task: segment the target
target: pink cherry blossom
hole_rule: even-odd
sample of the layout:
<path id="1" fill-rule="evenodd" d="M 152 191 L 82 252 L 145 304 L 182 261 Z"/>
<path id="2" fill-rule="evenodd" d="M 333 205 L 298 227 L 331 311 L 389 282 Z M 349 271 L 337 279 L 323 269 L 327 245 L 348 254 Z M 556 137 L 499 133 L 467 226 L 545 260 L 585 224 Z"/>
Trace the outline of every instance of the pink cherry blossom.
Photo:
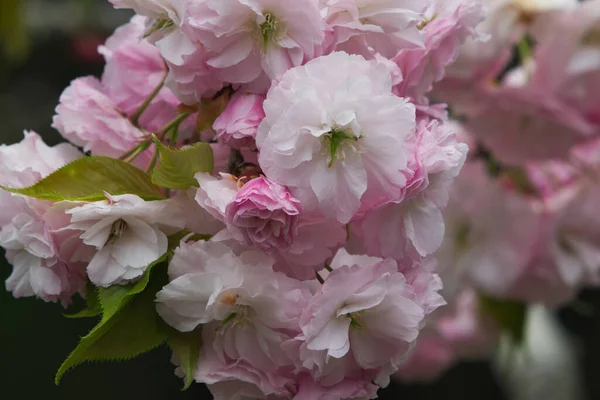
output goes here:
<path id="1" fill-rule="evenodd" d="M 297 234 L 297 226 L 301 208 L 300 203 L 292 197 L 287 188 L 274 183 L 263 177 L 259 177 L 245 184 L 237 194 L 235 199 L 227 206 L 226 213 L 228 221 L 232 221 L 232 225 L 240 228 L 244 243 L 249 246 L 254 245 L 267 248 L 287 249 L 291 247 Z"/>
<path id="2" fill-rule="evenodd" d="M 588 185 L 583 181 L 557 191 L 554 196 L 546 198 L 542 207 L 539 211 L 542 224 L 532 259 L 511 289 L 508 295 L 515 298 L 541 302 L 552 306 L 559 305 L 571 299 L 582 288 L 588 286 L 598 286 L 600 282 L 598 274 L 600 267 L 599 257 L 600 247 L 598 240 L 598 228 L 595 206 L 599 193 L 594 184 Z"/>
<path id="3" fill-rule="evenodd" d="M 315 379 L 321 379 L 328 387 L 340 382 L 356 368 L 376 371 L 373 380 L 383 386 L 387 385 L 389 374 L 395 371 L 400 361 L 412 346 L 417 337 L 426 313 L 417 301 L 415 291 L 398 270 L 397 264 L 392 260 L 384 260 L 358 256 L 350 257 L 346 255 L 339 260 L 332 263 L 333 271 L 327 277 L 324 284 L 311 300 L 300 318 L 301 336 L 300 358 L 303 366 L 311 371 Z M 354 261 L 348 266 L 350 260 Z"/>
<path id="4" fill-rule="evenodd" d="M 504 65 L 510 61 L 511 46 L 517 43 L 527 33 L 534 33 L 539 22 L 546 14 L 555 12 L 560 13 L 572 8 L 577 4 L 577 0 L 485 0 L 484 4 L 487 18 L 480 24 L 478 30 L 489 35 L 489 40 L 481 41 L 476 38 L 468 38 L 459 51 L 459 56 L 454 64 L 447 69 L 447 79 L 458 85 L 467 82 L 484 78 L 495 78 L 495 75 L 501 73 Z M 552 29 L 553 25 L 545 25 Z M 455 88 L 460 91 L 459 87 Z"/>
<path id="5" fill-rule="evenodd" d="M 217 76 L 222 81 L 238 84 L 247 84 L 264 79 L 264 90 L 268 89 L 269 83 L 264 74 L 271 79 L 275 78 L 291 68 L 313 58 L 316 46 L 320 45 L 324 37 L 323 25 L 318 6 L 318 0 L 285 1 L 275 0 L 208 0 L 189 3 L 186 19 L 186 30 L 191 38 L 201 44 L 212 56 L 205 63 L 218 71 Z"/>
<path id="6" fill-rule="evenodd" d="M 562 101 L 547 90 L 526 84 L 524 86 L 485 87 L 479 96 L 480 102 L 479 108 L 470 111 L 467 127 L 494 155 L 501 162 L 513 165 L 522 165 L 528 160 L 534 161 L 568 157 L 570 148 L 591 138 L 597 128 L 570 104 Z"/>
<path id="7" fill-rule="evenodd" d="M 319 271 L 323 269 L 327 261 L 332 258 L 338 248 L 346 239 L 347 233 L 343 226 L 334 220 L 327 219 L 317 214 L 304 214 L 298 223 L 298 234 L 293 246 L 286 251 L 279 251 L 273 255 L 276 259 L 275 270 L 283 272 L 289 276 L 301 280 L 311 280 L 315 278 L 315 271 Z"/>
<path id="8" fill-rule="evenodd" d="M 403 0 L 377 0 L 373 1 L 361 0 L 320 0 L 322 12 L 325 16 L 326 25 L 328 31 L 324 45 L 325 52 L 340 50 L 369 57 L 374 51 L 388 58 L 392 57 L 402 48 L 422 47 L 422 38 L 417 26 L 429 2 L 425 1 Z"/>
<path id="9" fill-rule="evenodd" d="M 442 297 L 441 293 L 443 286 L 442 280 L 436 272 L 437 264 L 435 259 L 429 258 L 418 262 L 399 264 L 399 269 L 404 275 L 408 284 L 413 288 L 415 295 L 415 300 L 421 307 L 427 315 L 433 312 L 446 304 L 446 300 Z"/>
<path id="10" fill-rule="evenodd" d="M 260 251 L 246 251 L 238 256 L 229 247 L 217 242 L 181 243 L 170 264 L 169 273 L 171 281 L 157 296 L 159 314 L 170 324 L 181 331 L 191 331 L 199 325 L 214 321 L 226 321 L 224 326 L 234 327 L 245 318 L 249 318 L 258 324 L 266 324 L 273 329 L 286 328 L 285 323 L 297 318 L 303 306 L 301 297 L 305 294 L 300 285 L 296 286 L 297 291 L 288 293 L 269 290 L 265 285 L 295 285 L 293 280 L 270 270 L 274 260 Z M 179 303 L 199 304 L 195 307 L 185 310 L 178 307 Z M 284 307 L 275 310 L 277 303 L 284 300 L 288 301 L 288 308 Z M 239 312 L 239 321 L 231 316 L 233 312 Z M 203 280 L 205 284 L 195 285 L 189 283 Z M 265 279 L 268 275 L 271 279 Z"/>
<path id="11" fill-rule="evenodd" d="M 531 202 L 514 191 L 505 187 L 499 182 L 492 179 L 481 162 L 467 163 L 451 189 L 450 202 L 445 214 L 446 236 L 440 249 L 436 254 L 445 285 L 451 290 L 459 285 L 466 276 L 475 286 L 488 294 L 501 297 L 508 294 L 531 260 L 542 225 L 542 218 L 535 210 Z"/>
<path id="12" fill-rule="evenodd" d="M 61 96 L 53 121 L 53 126 L 68 140 L 74 144 L 95 155 L 103 155 L 117 158 L 140 142 L 145 135 L 138 129 L 132 123 L 104 93 L 101 83 L 95 77 L 87 77 L 74 80 Z"/>
<path id="13" fill-rule="evenodd" d="M 453 0 L 437 0 L 426 12 L 425 19 L 422 23 L 422 32 L 424 39 L 424 48 L 406 49 L 401 50 L 392 60 L 398 64 L 403 74 L 402 82 L 394 88 L 395 93 L 415 99 L 422 103 L 426 102 L 424 95 L 431 90 L 434 83 L 441 80 L 444 76 L 445 68 L 456 59 L 460 45 L 468 36 L 480 40 L 486 38 L 474 29 L 484 18 L 482 0 L 457 1 Z"/>
<path id="14" fill-rule="evenodd" d="M 595 38 L 598 34 L 598 25 L 600 21 L 600 1 L 585 1 L 567 12 L 559 12 L 551 13 L 540 18 L 538 32 L 534 31 L 535 38 L 539 43 L 535 50 L 536 68 L 531 79 L 533 85 L 548 89 L 561 99 L 581 112 L 587 120 L 600 127 L 600 46 Z"/>
<path id="15" fill-rule="evenodd" d="M 231 379 L 248 380 L 235 376 L 236 372 L 246 376 L 256 374 L 265 383 L 258 386 L 266 393 L 270 394 L 263 386 L 283 380 L 283 384 L 276 385 L 281 391 L 288 381 L 282 374 L 282 368 L 291 367 L 292 361 L 281 348 L 281 344 L 299 332 L 298 319 L 310 295 L 308 289 L 299 282 L 271 270 L 274 260 L 264 253 L 256 251 L 245 251 L 238 256 L 223 244 L 210 242 L 198 242 L 191 244 L 182 242 L 170 264 L 169 273 L 171 280 L 157 295 L 157 311 L 170 325 L 181 331 L 191 331 L 200 325 L 208 324 L 204 329 L 204 351 L 217 357 L 212 361 L 208 358 L 201 358 L 195 377 L 209 384 Z M 213 366 L 216 361 L 220 366 Z M 241 367 L 248 364 L 248 369 Z"/>
<path id="16" fill-rule="evenodd" d="M 468 128 L 501 163 L 523 166 L 528 162 L 568 157 L 572 148 L 590 139 L 599 133 L 597 111 L 600 100 L 595 89 L 600 75 L 594 73 L 598 64 L 594 45 L 585 39 L 594 32 L 594 21 L 598 20 L 597 4 L 586 3 L 585 7 L 572 0 L 552 2 L 523 1 L 515 2 L 498 2 L 486 24 L 502 15 L 512 14 L 512 22 L 504 21 L 497 28 L 505 29 L 515 24 L 526 25 L 518 32 L 509 29 L 510 36 L 482 70 L 468 56 L 470 51 L 461 51 L 461 56 L 466 57 L 465 65 L 476 71 L 463 71 L 461 59 L 448 70 L 449 74 L 434 91 L 436 97 L 450 103 L 453 109 L 466 118 Z M 510 64 L 511 45 L 521 42 L 520 66 L 513 68 Z M 529 51 L 522 50 L 529 40 L 524 36 L 525 30 L 535 39 L 536 45 Z M 485 54 L 486 49 L 480 47 L 473 50 L 476 56 Z M 492 30 L 493 41 L 503 36 Z"/>
<path id="17" fill-rule="evenodd" d="M 273 259 L 264 253 L 257 251 L 245 251 L 238 256 L 227 246 L 214 242 L 197 242 L 192 244 L 182 243 L 170 264 L 169 274 L 171 281 L 157 296 L 159 314 L 170 324 L 181 331 L 190 331 L 199 325 L 214 321 L 225 321 L 223 327 L 235 327 L 248 319 L 257 324 L 261 324 L 276 330 L 290 328 L 286 323 L 291 322 L 299 316 L 305 301 L 306 291 L 298 282 L 272 271 Z M 192 304 L 197 303 L 197 307 L 184 310 L 177 306 L 185 303 Z M 204 280 L 205 284 L 195 285 L 190 283 Z M 280 290 L 274 290 L 272 286 L 279 286 Z"/>
<path id="18" fill-rule="evenodd" d="M 92 283 L 105 287 L 116 284 L 124 284 L 141 277 L 149 265 L 165 254 L 168 248 L 167 236 L 183 229 L 185 222 L 178 209 L 171 200 L 147 202 L 134 195 L 111 196 L 107 194 L 107 200 L 83 204 L 63 202 L 56 205 L 70 208 L 65 212 L 70 215 L 70 225 L 64 229 L 84 232 L 79 234 L 84 243 L 97 249 L 97 253 L 92 258 L 87 267 L 87 272 Z"/>
<path id="19" fill-rule="evenodd" d="M 274 400 L 291 399 L 294 388 L 295 380 L 291 369 L 286 367 L 273 370 L 265 370 L 256 367 L 243 358 L 232 359 L 225 353 L 220 336 L 218 322 L 206 325 L 202 332 L 203 344 L 194 375 L 195 380 L 206 384 L 215 399 L 255 399 Z M 251 350 L 259 350 L 260 344 L 254 343 L 244 343 Z M 240 340 L 244 338 L 240 334 Z"/>
<path id="20" fill-rule="evenodd" d="M 335 218 L 342 223 L 348 223 L 358 210 L 363 198 L 378 197 L 398 198 L 406 183 L 406 178 L 402 173 L 407 167 L 407 150 L 403 141 L 415 132 L 415 108 L 406 100 L 391 94 L 391 80 L 388 70 L 383 65 L 343 53 L 334 53 L 288 71 L 268 93 L 264 106 L 266 117 L 261 124 L 257 136 L 257 146 L 259 150 L 259 162 L 266 176 L 273 181 L 288 186 L 293 195 L 300 200 L 307 211 L 318 209 L 327 217 Z"/>
<path id="21" fill-rule="evenodd" d="M 207 173 L 198 173 L 195 177 L 199 184 L 199 188 L 196 194 L 196 200 L 202 208 L 203 208 L 214 217 L 224 222 L 226 221 L 226 211 L 228 206 L 235 198 L 239 189 L 238 183 L 238 179 L 231 174 L 221 173 L 220 179 L 212 176 Z"/>
<path id="22" fill-rule="evenodd" d="M 337 246 L 345 240 L 346 232 L 340 224 L 313 213 L 304 213 L 298 200 L 291 196 L 288 190 L 264 177 L 253 179 L 241 187 L 242 182 L 229 174 L 222 174 L 222 179 L 217 179 L 203 172 L 195 176 L 201 186 L 195 197 L 201 207 L 217 219 L 225 223 L 227 227 L 216 235 L 213 240 L 220 241 L 234 240 L 248 247 L 262 248 L 276 259 L 275 269 L 297 279 L 310 280 L 315 278 L 315 271 L 324 268 L 326 260 L 332 256 Z M 257 212 L 258 218 L 251 216 Z M 265 208 L 270 204 L 272 209 Z"/>
<path id="23" fill-rule="evenodd" d="M 448 201 L 448 189 L 463 165 L 468 149 L 465 144 L 456 142 L 455 125 L 445 125 L 435 120 L 429 121 L 424 120 L 420 122 L 416 138 L 410 136 L 407 145 L 413 152 L 409 164 L 411 171 L 406 191 L 400 202 L 394 201 L 367 212 L 363 219 L 354 226 L 358 234 L 363 237 L 365 245 L 370 254 L 385 257 L 391 257 L 399 260 L 409 258 L 415 259 L 432 254 L 441 245 L 445 231 L 442 213 Z"/>
<path id="24" fill-rule="evenodd" d="M 212 128 L 215 130 L 217 139 L 232 146 L 237 148 L 248 147 L 254 147 L 254 142 L 259 125 L 262 121 L 265 115 L 262 105 L 264 101 L 265 97 L 261 95 L 248 94 L 242 93 L 236 93 L 231 99 L 225 110 L 215 121 Z"/>
<path id="25" fill-rule="evenodd" d="M 585 180 L 574 180 L 570 175 L 568 180 L 552 189 L 535 174 L 530 184 L 544 183 L 543 191 L 532 188 L 535 196 L 520 192 L 518 186 L 504 184 L 502 180 L 489 177 L 480 162 L 473 162 L 468 164 L 453 188 L 450 204 L 446 215 L 447 237 L 437 255 L 447 289 L 455 288 L 464 280 L 471 282 L 476 288 L 492 296 L 530 302 L 541 302 L 554 306 L 569 300 L 581 287 L 598 284 L 597 272 L 600 265 L 597 261 L 598 248 L 595 218 L 592 211 L 596 197 L 595 190 L 584 184 Z"/>
<path id="26" fill-rule="evenodd" d="M 180 28 L 184 21 L 186 9 L 188 1 L 176 0 L 108 0 L 117 8 L 132 8 L 137 14 L 148 17 L 146 33 L 151 41 L 156 45 L 165 59 L 173 64 L 180 65 L 183 63 L 183 57 L 192 53 L 195 51 L 195 44 L 184 34 Z"/>
<path id="27" fill-rule="evenodd" d="M 102 85 L 103 91 L 114 103 L 118 109 L 130 117 L 144 102 L 147 98 L 161 83 L 167 75 L 167 66 L 156 47 L 143 38 L 145 28 L 146 18 L 136 15 L 129 23 L 117 29 L 114 33 L 99 50 L 106 60 L 106 64 L 102 78 Z M 169 89 L 163 87 L 141 116 L 140 121 L 141 126 L 152 132 L 156 132 L 178 115 L 176 108 L 180 103 Z"/>
<path id="28" fill-rule="evenodd" d="M 64 227 L 69 219 L 47 215 L 52 203 L 9 193 L 0 189 L 0 199 L 2 206 L 0 213 L 0 246 L 6 249 L 6 257 L 13 266 L 13 270 L 6 282 L 6 288 L 16 297 L 36 296 L 46 301 L 55 301 L 59 299 L 67 306 L 73 294 L 84 291 L 86 278 L 83 264 L 72 260 L 73 253 L 83 247 L 82 243 L 71 235 L 55 232 L 55 230 Z M 10 146 L 0 145 L 0 184 L 10 187 L 24 187 L 32 184 L 70 162 L 83 155 L 68 143 L 49 148 L 35 132 L 26 132 L 24 141 Z"/>
<path id="29" fill-rule="evenodd" d="M 203 100 L 212 98 L 216 94 L 223 88 L 224 84 L 221 80 L 217 78 L 216 73 L 213 68 L 207 65 L 206 62 L 212 55 L 200 46 L 192 53 L 183 57 L 182 63 L 176 64 L 168 62 L 170 72 L 165 84 L 181 102 L 190 105 L 200 104 Z"/>

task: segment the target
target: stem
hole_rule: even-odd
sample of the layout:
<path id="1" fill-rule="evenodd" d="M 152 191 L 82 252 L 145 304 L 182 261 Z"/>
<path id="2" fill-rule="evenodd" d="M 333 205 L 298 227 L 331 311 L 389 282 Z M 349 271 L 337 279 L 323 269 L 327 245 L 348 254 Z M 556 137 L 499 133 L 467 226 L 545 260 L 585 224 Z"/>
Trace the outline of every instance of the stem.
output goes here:
<path id="1" fill-rule="evenodd" d="M 158 154 L 159 156 L 158 148 L 159 147 L 155 146 L 154 153 L 151 161 L 146 171 L 148 173 L 152 172 L 156 165 L 158 160 Z"/>
<path id="2" fill-rule="evenodd" d="M 165 75 L 159 84 L 140 106 L 130 117 L 130 122 L 137 127 L 139 126 L 139 119 L 143 113 L 158 94 L 163 87 L 165 83 L 167 77 L 167 73 Z"/>
<path id="3" fill-rule="evenodd" d="M 119 157 L 120 160 L 125 160 L 129 158 L 131 156 L 141 147 L 142 147 L 148 143 L 150 143 L 147 141 L 145 141 L 136 145 L 132 148 Z"/>
<path id="4" fill-rule="evenodd" d="M 151 143 L 149 142 L 143 142 L 134 149 L 132 153 L 128 156 L 123 158 L 122 157 L 123 161 L 130 163 L 133 161 L 141 154 L 149 148 Z"/>
<path id="5" fill-rule="evenodd" d="M 163 141 L 166 135 L 170 130 L 174 128 L 178 129 L 179 125 L 187 118 L 192 114 L 188 112 L 187 112 L 178 116 L 171 121 L 161 129 L 157 136 L 159 140 Z"/>

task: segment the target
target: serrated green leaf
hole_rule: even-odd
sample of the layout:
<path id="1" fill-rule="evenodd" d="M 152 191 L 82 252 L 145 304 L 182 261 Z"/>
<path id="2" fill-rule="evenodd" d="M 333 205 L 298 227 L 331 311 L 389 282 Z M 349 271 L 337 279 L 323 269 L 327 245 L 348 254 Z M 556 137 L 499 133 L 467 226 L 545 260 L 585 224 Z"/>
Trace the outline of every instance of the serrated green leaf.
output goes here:
<path id="1" fill-rule="evenodd" d="M 191 187 L 197 187 L 198 184 L 194 177 L 197 172 L 205 172 L 212 173 L 214 166 L 214 162 L 212 149 L 208 143 L 199 143 L 180 149 L 174 149 L 167 147 L 158 139 L 154 137 L 155 143 L 160 156 L 160 161 L 158 165 L 152 172 L 152 182 L 156 185 L 166 188 L 171 189 L 185 190 Z"/>
<path id="2" fill-rule="evenodd" d="M 86 291 L 86 303 L 87 305 L 85 309 L 74 314 L 64 314 L 65 317 L 72 319 L 85 318 L 90 317 L 94 317 L 102 314 L 102 309 L 96 287 L 88 281 Z"/>
<path id="3" fill-rule="evenodd" d="M 6 191 L 45 200 L 58 201 L 66 200 L 77 201 L 97 201 L 105 199 L 105 191 L 111 195 L 134 194 L 146 200 L 157 200 L 163 197 L 159 188 L 152 184 L 150 178 L 146 173 L 123 161 L 103 156 L 94 156 L 81 158 L 61 168 L 32 186 L 20 189 L 0 187 Z"/>
<path id="4" fill-rule="evenodd" d="M 166 341 L 168 334 L 165 324 L 155 311 L 155 297 L 157 292 L 167 283 L 166 268 L 155 269 L 154 273 L 150 274 L 152 268 L 148 268 L 148 280 L 143 279 L 130 287 L 128 293 L 119 298 L 114 292 L 108 295 L 99 291 L 100 298 L 104 311 L 103 319 L 87 336 L 83 337 L 76 349 L 72 352 L 59 369 L 55 378 L 55 383 L 58 384 L 66 371 L 86 361 L 102 360 L 106 361 L 130 359 L 153 349 Z M 134 291 L 139 291 L 137 295 L 130 295 Z"/>
<path id="5" fill-rule="evenodd" d="M 184 383 L 182 390 L 186 390 L 190 387 L 194 380 L 194 372 L 198 362 L 200 350 L 202 346 L 201 328 L 191 332 L 183 333 L 171 328 L 167 342 L 174 353 L 179 358 L 181 368 L 185 374 Z"/>
<path id="6" fill-rule="evenodd" d="M 509 335 L 517 344 L 522 343 L 525 335 L 525 328 L 527 313 L 527 305 L 523 303 L 514 301 L 497 299 L 480 294 L 480 303 L 482 311 L 491 316 L 497 322 L 501 329 Z"/>

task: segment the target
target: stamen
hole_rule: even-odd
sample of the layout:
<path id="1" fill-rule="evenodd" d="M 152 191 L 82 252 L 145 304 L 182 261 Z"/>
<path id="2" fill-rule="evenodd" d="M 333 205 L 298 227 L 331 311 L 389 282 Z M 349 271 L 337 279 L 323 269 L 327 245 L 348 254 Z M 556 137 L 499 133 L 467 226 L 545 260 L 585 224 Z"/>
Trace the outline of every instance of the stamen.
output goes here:
<path id="1" fill-rule="evenodd" d="M 216 329 L 218 332 L 222 332 L 225 327 L 230 326 L 234 326 L 240 324 L 245 324 L 249 323 L 254 313 L 251 307 L 246 305 L 241 305 L 237 304 L 233 306 L 233 311 L 229 314 L 227 316 Z M 239 296 L 227 296 L 227 298 L 233 298 L 236 302 Z"/>
<path id="2" fill-rule="evenodd" d="M 364 311 L 360 311 L 352 313 L 346 314 L 343 316 L 350 319 L 350 327 L 356 329 L 360 330 L 364 328 L 364 325 L 362 320 L 364 313 Z"/>
<path id="3" fill-rule="evenodd" d="M 343 130 L 335 129 L 330 132 L 324 135 L 323 139 L 325 143 L 325 147 L 329 147 L 330 161 L 327 167 L 331 167 L 336 159 L 344 160 L 344 156 L 343 152 L 340 147 L 345 140 L 349 140 L 357 142 L 360 137 L 353 136 L 347 135 Z"/>
<path id="4" fill-rule="evenodd" d="M 150 36 L 154 33 L 163 30 L 168 30 L 174 27 L 175 23 L 170 19 L 166 18 L 162 19 L 158 19 L 148 28 L 144 34 L 144 38 L 146 38 Z"/>
<path id="5" fill-rule="evenodd" d="M 220 301 L 224 304 L 232 306 L 237 304 L 237 299 L 240 297 L 236 295 L 227 295 Z"/>
<path id="6" fill-rule="evenodd" d="M 263 38 L 265 51 L 267 50 L 269 41 L 273 34 L 277 31 L 279 23 L 270 12 L 264 13 L 265 22 L 260 25 L 260 30 Z"/>
<path id="7" fill-rule="evenodd" d="M 113 223 L 112 228 L 111 226 L 111 231 L 105 245 L 106 246 L 110 244 L 114 244 L 127 230 L 128 226 L 126 222 L 122 219 L 119 219 Z"/>
<path id="8" fill-rule="evenodd" d="M 430 18 L 426 17 L 416 25 L 417 29 L 420 30 L 421 30 L 431 22 L 437 18 L 438 14 L 436 13 Z"/>

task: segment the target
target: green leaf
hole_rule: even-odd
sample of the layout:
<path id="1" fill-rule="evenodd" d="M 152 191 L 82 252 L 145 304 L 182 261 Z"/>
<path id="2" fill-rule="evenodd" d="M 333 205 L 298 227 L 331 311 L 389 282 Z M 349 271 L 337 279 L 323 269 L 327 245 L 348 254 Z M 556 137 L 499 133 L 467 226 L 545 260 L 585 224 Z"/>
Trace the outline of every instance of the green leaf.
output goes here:
<path id="1" fill-rule="evenodd" d="M 97 289 L 92 283 L 88 281 L 86 289 L 86 301 L 87 305 L 85 309 L 74 314 L 64 314 L 65 317 L 72 319 L 92 317 L 97 316 L 102 314 L 102 309 L 99 298 Z"/>
<path id="2" fill-rule="evenodd" d="M 166 146 L 155 136 L 154 140 L 160 155 L 160 163 L 154 170 L 152 174 L 152 181 L 154 184 L 165 188 L 183 190 L 199 186 L 194 176 L 197 172 L 205 172 L 212 173 L 214 166 L 214 162 L 212 149 L 208 143 L 199 143 L 180 149 L 173 149 Z"/>
<path id="3" fill-rule="evenodd" d="M 150 274 L 153 268 L 149 268 L 143 279 L 135 284 L 123 287 L 123 291 L 99 291 L 100 299 L 104 311 L 104 315 L 98 325 L 86 336 L 82 338 L 79 344 L 60 367 L 55 378 L 57 385 L 66 371 L 86 361 L 103 360 L 124 360 L 132 358 L 149 351 L 166 341 L 168 334 L 165 324 L 155 311 L 155 295 L 167 283 L 166 268 L 162 268 Z"/>
<path id="4" fill-rule="evenodd" d="M 525 333 L 525 326 L 527 314 L 527 305 L 523 303 L 514 301 L 496 299 L 488 296 L 480 295 L 480 304 L 483 312 L 489 315 L 497 322 L 501 329 L 509 335 L 517 343 L 522 343 Z"/>
<path id="5" fill-rule="evenodd" d="M 103 156 L 94 156 L 81 158 L 63 167 L 30 187 L 21 189 L 0 187 L 6 191 L 45 200 L 58 201 L 66 200 L 77 201 L 97 201 L 105 199 L 105 192 L 112 195 L 133 194 L 147 200 L 157 200 L 163 197 L 159 188 L 153 185 L 148 175 L 137 168 L 123 161 Z"/>
<path id="6" fill-rule="evenodd" d="M 198 362 L 200 350 L 202 346 L 202 342 L 201 329 L 186 333 L 180 332 L 172 328 L 167 342 L 176 356 L 179 358 L 181 367 L 185 374 L 184 383 L 182 390 L 186 390 L 190 387 L 194 380 L 193 376 Z"/>

